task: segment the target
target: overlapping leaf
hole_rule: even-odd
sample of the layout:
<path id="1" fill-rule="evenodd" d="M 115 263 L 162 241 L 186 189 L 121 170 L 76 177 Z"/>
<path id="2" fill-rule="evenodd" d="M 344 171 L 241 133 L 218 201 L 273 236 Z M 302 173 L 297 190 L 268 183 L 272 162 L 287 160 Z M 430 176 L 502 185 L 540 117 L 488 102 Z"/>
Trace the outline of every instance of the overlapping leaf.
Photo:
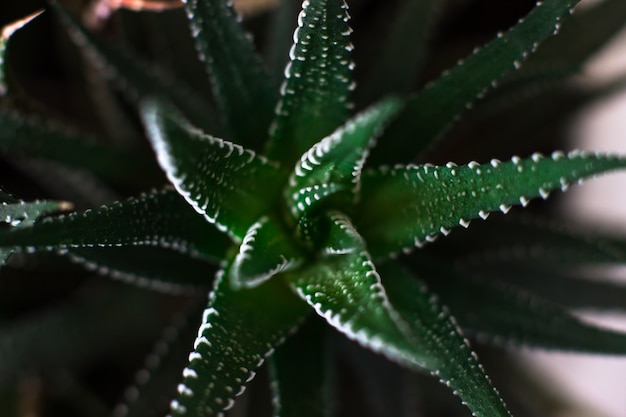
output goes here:
<path id="1" fill-rule="evenodd" d="M 491 281 L 472 274 L 463 274 L 442 264 L 418 257 L 415 261 L 415 270 L 427 283 L 429 287 L 441 297 L 443 302 L 449 307 L 463 329 L 469 335 L 477 336 L 496 345 L 509 344 L 562 350 L 591 352 L 609 354 L 626 354 L 626 335 L 612 331 L 601 329 L 584 323 L 570 314 L 564 309 L 538 296 L 524 290 L 496 281 Z M 567 285 L 562 290 L 567 292 Z"/>
<path id="2" fill-rule="evenodd" d="M 362 166 L 375 140 L 392 118 L 397 114 L 401 107 L 401 102 L 394 98 L 383 101 L 351 119 L 343 126 L 317 143 L 301 156 L 290 179 L 288 188 L 286 192 L 287 203 L 296 219 L 310 211 L 328 197 L 342 191 L 347 194 L 348 201 L 356 200 Z"/>
<path id="3" fill-rule="evenodd" d="M 528 159 L 513 158 L 508 162 L 493 161 L 483 165 L 472 162 L 465 166 L 450 164 L 443 166 L 430 165 L 386 168 L 364 172 L 362 176 L 362 191 L 360 208 L 353 216 L 356 226 L 368 242 L 368 246 L 374 257 L 385 256 L 433 240 L 439 234 L 447 234 L 451 228 L 459 226 L 467 227 L 472 219 L 485 218 L 493 211 L 507 212 L 513 204 L 527 205 L 530 199 L 538 197 L 546 198 L 551 190 L 566 189 L 570 183 L 597 174 L 626 166 L 626 161 L 617 157 L 572 152 L 566 156 L 558 152 L 547 158 L 537 154 Z"/>
<path id="4" fill-rule="evenodd" d="M 295 268 L 303 261 L 303 256 L 295 244 L 279 222 L 272 218 L 264 216 L 252 225 L 247 232 L 241 244 L 230 271 L 230 281 L 233 288 L 254 287 L 267 280 L 278 273 Z"/>
<path id="5" fill-rule="evenodd" d="M 148 293 L 125 290 L 112 292 L 110 288 L 93 288 L 61 307 L 52 307 L 46 311 L 5 324 L 0 327 L 0 353 L 3 359 L 0 363 L 0 386 L 9 382 L 13 385 L 21 373 L 36 372 L 45 374 L 63 369 L 76 369 L 93 362 L 96 358 L 111 357 L 117 353 L 127 357 L 127 352 L 139 343 L 147 342 L 156 336 L 166 320 L 166 308 Z M 146 315 L 152 318 L 147 321 L 140 319 Z"/>
<path id="6" fill-rule="evenodd" d="M 453 123 L 473 103 L 507 74 L 520 67 L 522 62 L 544 40 L 556 32 L 561 22 L 570 12 L 579 0 L 554 0 L 538 2 L 534 9 L 514 27 L 505 33 L 500 34 L 488 44 L 460 62 L 456 67 L 446 72 L 435 82 L 429 85 L 409 102 L 405 111 L 390 128 L 376 153 L 372 155 L 373 163 L 408 162 L 429 145 Z M 403 148 L 403 152 L 400 156 L 394 150 Z"/>
<path id="7" fill-rule="evenodd" d="M 245 33 L 230 2 L 226 0 L 205 1 L 201 0 L 190 0 L 185 3 L 192 35 L 196 42 L 196 47 L 210 77 L 215 98 L 220 106 L 227 126 L 232 134 L 233 141 L 258 151 L 266 138 L 266 133 L 271 121 L 275 100 L 270 80 L 260 60 L 256 55 L 251 38 Z"/>
<path id="8" fill-rule="evenodd" d="M 219 258 L 229 243 L 227 237 L 218 231 L 193 211 L 179 195 L 171 187 L 160 190 L 95 210 L 55 217 L 50 217 L 36 222 L 31 227 L 6 230 L 0 230 L 0 248 L 7 249 L 46 250 L 98 246 L 144 245 L 166 247 L 185 253 L 210 260 Z"/>
<path id="9" fill-rule="evenodd" d="M 307 314 L 308 308 L 289 289 L 281 280 L 271 280 L 253 289 L 232 290 L 227 278 L 229 266 L 218 275 L 216 289 L 212 293 L 194 344 L 194 350 L 189 356 L 189 364 L 183 371 L 183 381 L 178 387 L 178 396 L 171 404 L 170 416 L 201 415 L 207 417 L 219 416 L 232 407 L 235 397 L 241 394 L 245 388 L 246 383 L 254 377 L 256 368 L 261 365 L 266 357 L 294 330 Z"/>
<path id="10" fill-rule="evenodd" d="M 228 233 L 237 241 L 242 240 L 250 227 L 263 215 L 270 211 L 276 203 L 274 199 L 280 195 L 280 188 L 286 177 L 277 165 L 238 145 L 207 135 L 192 127 L 178 116 L 173 109 L 153 101 L 146 101 L 142 107 L 142 115 L 148 136 L 156 153 L 159 164 L 178 191 L 197 212 L 202 214 L 207 220 Z"/>
<path id="11" fill-rule="evenodd" d="M 50 6 L 75 43 L 87 52 L 87 56 L 103 69 L 104 75 L 120 84 L 124 92 L 133 100 L 137 100 L 142 97 L 153 96 L 162 97 L 172 102 L 196 125 L 207 129 L 215 134 L 221 134 L 222 129 L 210 105 L 183 84 L 161 70 L 156 71 L 153 66 L 138 60 L 127 52 L 99 38 L 90 32 L 74 18 L 55 0 L 50 0 Z"/>
<path id="12" fill-rule="evenodd" d="M 353 87 L 351 76 L 352 63 L 349 52 L 353 49 L 349 39 L 350 29 L 348 23 L 349 17 L 345 0 L 320 0 L 318 1 L 304 1 L 298 20 L 298 27 L 294 33 L 294 43 L 290 52 L 290 60 L 285 70 L 285 80 L 281 89 L 282 97 L 277 109 L 277 115 L 271 130 L 268 151 L 268 156 L 290 166 L 296 162 L 299 157 L 316 143 L 329 134 L 346 120 L 350 101 L 350 93 Z"/>
<path id="13" fill-rule="evenodd" d="M 362 249 L 363 243 L 353 229 L 344 239 L 354 241 L 355 250 L 351 253 L 324 257 L 292 278 L 291 283 L 300 296 L 334 327 L 347 336 L 364 346 L 406 366 L 429 371 L 436 375 L 456 392 L 476 416 L 509 416 L 508 411 L 486 377 L 465 341 L 444 309 L 422 288 L 407 277 L 392 270 L 389 280 L 395 282 L 390 288 L 389 297 L 382 285 L 380 277 L 366 251 Z"/>
<path id="14" fill-rule="evenodd" d="M 608 43 L 620 29 L 624 27 L 626 16 L 626 4 L 619 0 L 605 0 L 588 8 L 578 11 L 569 19 L 564 22 L 558 36 L 552 37 L 539 47 L 536 53 L 531 56 L 519 73 L 514 75 L 514 78 L 527 76 L 543 72 L 553 71 L 572 72 L 579 70 L 590 57 Z"/>
<path id="15" fill-rule="evenodd" d="M 88 170 L 105 179 L 120 181 L 145 175 L 151 175 L 159 172 L 151 161 L 123 151 L 100 144 L 93 138 L 52 122 L 46 122 L 35 116 L 22 114 L 16 111 L 4 109 L 0 109 L 0 151 L 13 155 L 33 157 L 56 162 L 71 168 Z"/>
<path id="16" fill-rule="evenodd" d="M 400 94 L 407 94 L 413 91 L 419 75 L 428 46 L 428 37 L 440 6 L 436 0 L 409 0 L 400 5 L 395 13 L 388 37 L 385 41 L 384 48 L 379 54 L 362 86 L 357 90 L 357 94 L 363 103 L 369 103 L 387 94 L 393 93 Z"/>
<path id="17" fill-rule="evenodd" d="M 537 266 L 560 267 L 604 265 L 617 265 L 626 261 L 626 239 L 617 233 L 607 233 L 585 227 L 565 224 L 555 219 L 544 219 L 534 216 L 512 215 L 483 224 L 466 234 L 451 237 L 441 249 L 454 258 L 457 265 L 468 268 L 501 265 L 523 264 Z"/>

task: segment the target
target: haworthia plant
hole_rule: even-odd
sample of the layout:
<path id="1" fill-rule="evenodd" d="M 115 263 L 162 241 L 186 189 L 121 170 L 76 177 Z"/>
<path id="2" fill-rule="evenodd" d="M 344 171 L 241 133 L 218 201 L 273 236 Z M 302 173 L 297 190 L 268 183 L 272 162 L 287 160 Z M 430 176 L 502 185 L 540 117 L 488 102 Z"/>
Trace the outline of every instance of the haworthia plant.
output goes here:
<path id="1" fill-rule="evenodd" d="M 20 403 L 10 384 L 24 376 L 59 370 L 48 352 L 58 352 L 75 381 L 86 381 L 83 390 L 63 399 L 42 397 L 40 414 L 51 415 L 58 402 L 72 402 L 105 378 L 84 363 L 109 348 L 112 362 L 128 364 L 133 360 L 111 346 L 128 347 L 136 338 L 102 325 L 118 306 L 64 309 L 67 291 L 111 279 L 168 294 L 166 302 L 149 291 L 137 310 L 119 310 L 133 318 L 118 329 L 128 334 L 141 321 L 162 324 L 164 314 L 209 296 L 191 331 L 184 326 L 167 327 L 114 411 L 115 417 L 151 415 L 202 417 L 223 416 L 234 406 L 241 415 L 307 416 L 374 415 L 375 411 L 345 411 L 346 397 L 373 387 L 377 403 L 389 404 L 402 396 L 404 380 L 359 382 L 355 371 L 339 359 L 345 337 L 411 372 L 428 373 L 445 385 L 477 417 L 513 416 L 474 351 L 475 343 L 510 348 L 522 346 L 611 354 L 626 354 L 626 335 L 581 322 L 568 309 L 581 307 L 623 311 L 624 289 L 608 282 L 590 282 L 573 275 L 567 266 L 626 263 L 625 240 L 512 217 L 509 223 L 496 218 L 597 175 L 626 168 L 625 156 L 578 151 L 560 152 L 552 142 L 537 153 L 510 153 L 471 163 L 473 149 L 487 146 L 474 137 L 455 143 L 455 156 L 468 152 L 465 160 L 424 162 L 426 151 L 490 91 L 499 101 L 573 72 L 620 27 L 621 2 L 610 0 L 570 20 L 572 29 L 541 47 L 567 20 L 577 0 L 538 1 L 528 13 L 425 87 L 418 82 L 431 71 L 429 39 L 442 40 L 448 8 L 430 0 L 355 2 L 353 34 L 348 3 L 343 0 L 305 0 L 297 14 L 292 0 L 285 0 L 273 19 L 295 19 L 272 23 L 271 35 L 263 35 L 264 15 L 241 21 L 236 2 L 189 0 L 171 13 L 187 20 L 198 53 L 176 67 L 203 63 L 206 79 L 178 80 L 158 61 L 150 65 L 116 42 L 131 32 L 113 17 L 102 34 L 87 28 L 62 1 L 49 0 L 47 14 L 89 62 L 84 77 L 113 81 L 108 103 L 128 122 L 108 127 L 106 137 L 83 133 L 89 118 L 67 128 L 53 116 L 56 112 L 24 104 L 4 82 L 7 35 L 0 39 L 0 158 L 0 185 L 18 196 L 0 193 L 0 343 L 17 360 L 0 363 L 0 395 Z M 76 209 L 56 193 L 63 186 L 48 187 L 62 172 L 38 182 L 41 175 L 24 175 L 38 158 L 104 180 L 93 191 L 124 197 L 100 207 L 82 207 L 91 200 L 80 187 Z M 36 293 L 16 276 L 50 270 L 60 292 L 40 300 L 55 307 L 39 329 L 23 317 L 33 303 L 2 304 L 4 286 L 17 295 Z M 389 34 L 368 34 L 385 40 L 376 51 L 360 44 L 359 31 L 387 29 L 386 16 L 401 20 Z M 145 141 L 128 146 L 105 138 L 132 124 L 131 130 L 143 130 Z M 576 46 L 576 28 L 591 24 L 604 27 L 580 49 L 564 51 L 559 45 Z M 270 390 L 252 386 L 249 397 L 238 401 L 267 358 Z M 438 403 L 424 395 L 423 409 L 402 415 L 443 415 Z M 284 56 L 272 56 L 268 68 L 285 61 L 285 69 L 269 75 L 261 50 L 279 52 L 290 45 Z M 508 111 L 519 111 L 519 131 L 531 131 L 522 106 L 512 99 Z M 514 127 L 493 123 L 493 135 L 506 144 Z M 489 220 L 474 233 L 450 232 L 468 227 L 473 219 Z M 211 85 L 213 97 L 200 97 L 189 85 Z M 136 9 L 160 9 L 159 2 L 137 3 Z M 86 341 L 66 333 L 89 328 Z M 141 184 L 157 184 L 156 189 L 137 191 Z M 145 27 L 144 40 L 160 35 Z M 397 369 L 376 374 L 398 377 Z M 574 83 L 558 88 L 578 92 Z M 296 29 L 284 40 L 284 28 Z M 374 64 L 360 71 L 358 63 Z M 120 120 L 102 115 L 97 120 Z"/>

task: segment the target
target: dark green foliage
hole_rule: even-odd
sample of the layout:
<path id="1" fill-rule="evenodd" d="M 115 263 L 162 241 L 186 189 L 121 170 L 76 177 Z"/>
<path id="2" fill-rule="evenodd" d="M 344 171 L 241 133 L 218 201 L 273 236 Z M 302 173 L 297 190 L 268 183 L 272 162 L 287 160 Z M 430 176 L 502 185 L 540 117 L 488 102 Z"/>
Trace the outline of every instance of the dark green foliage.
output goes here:
<path id="1" fill-rule="evenodd" d="M 173 43 L 149 24 L 136 31 L 143 15 L 120 10 L 99 29 L 89 28 L 67 2 L 49 0 L 44 14 L 19 32 L 40 41 L 52 30 L 54 66 L 61 74 L 46 74 L 68 92 L 67 108 L 47 109 L 52 94 L 30 85 L 23 43 L 3 35 L 0 42 L 0 184 L 16 195 L 0 191 L 0 412 L 17 417 L 24 381 L 42 377 L 44 393 L 36 409 L 43 416 L 98 416 L 112 410 L 115 417 L 164 415 L 198 417 L 237 415 L 311 416 L 352 415 L 464 415 L 507 417 L 512 415 L 474 353 L 475 346 L 531 347 L 610 354 L 626 354 L 626 335 L 584 323 L 571 314 L 572 307 L 624 311 L 625 288 L 575 273 L 570 266 L 620 265 L 626 262 L 626 238 L 514 215 L 493 219 L 447 237 L 453 229 L 529 203 L 597 175 L 626 168 L 624 156 L 557 150 L 564 143 L 542 143 L 542 154 L 527 152 L 516 140 L 528 141 L 541 129 L 623 85 L 622 79 L 588 92 L 567 81 L 626 21 L 624 1 L 610 0 L 569 17 L 577 0 L 547 0 L 533 5 L 509 27 L 499 21 L 485 46 L 460 29 L 475 51 L 464 59 L 445 30 L 450 8 L 432 0 L 355 1 L 352 21 L 344 0 L 305 0 L 299 15 L 292 0 L 242 22 L 227 0 L 190 0 L 158 17 L 158 22 L 189 23 L 190 34 L 177 34 Z M 429 374 L 444 384 L 466 408 L 451 407 L 415 372 Z M 269 390 L 249 383 L 269 357 Z M 459 63 L 427 83 L 440 58 Z M 385 357 L 370 366 L 363 350 L 342 358 L 364 347 Z M 482 120 L 491 127 L 485 136 L 467 134 Z M 525 392 L 536 388 L 522 377 L 510 382 Z M 422 409 L 408 407 L 417 391 Z M 447 160 L 445 140 L 459 164 Z M 152 350 L 146 345 L 165 327 Z M 150 54 L 141 45 L 159 45 Z M 104 277 L 141 287 L 125 287 Z M 237 399 L 250 386 L 250 395 Z"/>

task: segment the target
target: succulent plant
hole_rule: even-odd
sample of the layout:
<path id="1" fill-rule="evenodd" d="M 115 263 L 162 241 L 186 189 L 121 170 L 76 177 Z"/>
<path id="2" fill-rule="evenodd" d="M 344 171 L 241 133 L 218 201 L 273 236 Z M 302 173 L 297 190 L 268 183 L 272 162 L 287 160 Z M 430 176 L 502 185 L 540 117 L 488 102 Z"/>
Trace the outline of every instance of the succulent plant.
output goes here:
<path id="1" fill-rule="evenodd" d="M 424 68 L 437 68 L 434 52 L 425 49 L 433 21 L 446 14 L 435 0 L 414 0 L 388 5 L 372 0 L 368 5 L 399 17 L 377 52 L 361 55 L 364 65 L 355 91 L 355 61 L 348 7 L 344 0 L 305 0 L 297 17 L 294 1 L 284 1 L 264 42 L 274 50 L 273 65 L 262 59 L 232 5 L 224 0 L 187 0 L 183 6 L 197 53 L 177 64 L 177 55 L 190 52 L 183 42 L 168 50 L 175 68 L 155 68 L 109 38 L 89 28 L 55 0 L 49 0 L 45 14 L 22 25 L 52 18 L 77 46 L 73 58 L 90 84 L 99 124 L 109 129 L 93 135 L 83 133 L 84 120 L 71 130 L 20 89 L 19 74 L 11 74 L 9 30 L 0 42 L 0 151 L 10 168 L 3 172 L 0 213 L 0 261 L 4 264 L 0 282 L 51 269 L 49 279 L 75 269 L 46 252 L 60 255 L 99 274 L 165 293 L 160 299 L 114 285 L 78 301 L 56 294 L 39 318 L 30 321 L 9 308 L 1 309 L 0 356 L 0 398 L 17 405 L 24 376 L 43 373 L 47 382 L 70 386 L 77 415 L 99 415 L 76 374 L 104 351 L 128 352 L 151 337 L 175 310 L 192 316 L 198 294 L 209 294 L 199 321 L 176 319 L 156 346 L 115 415 L 149 415 L 162 395 L 172 395 L 169 416 L 220 416 L 229 410 L 267 359 L 274 416 L 323 416 L 337 413 L 350 393 L 340 382 L 346 356 L 363 375 L 364 387 L 374 380 L 372 399 L 389 415 L 422 415 L 399 410 L 403 374 L 393 365 L 386 367 L 358 349 L 366 348 L 413 372 L 428 373 L 446 385 L 476 417 L 511 415 L 474 353 L 473 345 L 513 345 L 614 354 L 626 354 L 626 336 L 579 321 L 570 308 L 622 309 L 623 287 L 578 278 L 570 266 L 621 263 L 626 259 L 624 239 L 562 224 L 557 220 L 505 212 L 592 176 L 626 167 L 626 158 L 580 151 L 560 152 L 538 143 L 546 153 L 476 163 L 472 159 L 525 148 L 504 142 L 567 116 L 584 103 L 619 88 L 621 81 L 585 91 L 567 81 L 621 27 L 626 11 L 623 0 L 610 0 L 571 16 L 576 0 L 550 0 L 533 4 L 521 20 L 425 85 Z M 500 136 L 499 143 L 453 141 L 461 116 L 474 128 L 483 117 Z M 494 218 L 467 231 L 449 232 L 495 213 Z M 181 24 L 181 10 L 173 10 L 162 19 L 172 25 Z M 264 415 L 251 399 L 241 415 Z M 272 76 L 265 67 L 286 65 L 283 77 Z M 494 115 L 512 109 L 514 124 Z M 93 279 L 81 279 L 72 286 L 93 286 Z M 202 63 L 205 71 L 198 73 L 188 62 Z M 44 405 L 45 415 L 56 415 L 54 406 Z M 422 398 L 427 411 L 437 398 Z M 29 296 L 27 282 L 15 290 Z M 440 161 L 455 154 L 458 164 Z M 384 395 L 389 382 L 394 395 Z M 355 27 L 366 31 L 368 20 Z"/>

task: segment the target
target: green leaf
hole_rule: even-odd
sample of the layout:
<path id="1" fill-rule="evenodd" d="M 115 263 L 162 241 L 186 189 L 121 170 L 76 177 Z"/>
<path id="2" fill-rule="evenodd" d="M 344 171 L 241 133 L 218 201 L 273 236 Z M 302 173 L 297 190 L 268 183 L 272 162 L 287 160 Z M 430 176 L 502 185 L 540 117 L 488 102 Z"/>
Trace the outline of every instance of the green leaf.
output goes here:
<path id="1" fill-rule="evenodd" d="M 119 84 L 123 91 L 131 100 L 136 101 L 142 97 L 153 96 L 160 97 L 172 102 L 178 108 L 196 125 L 207 129 L 216 134 L 221 134 L 221 125 L 217 120 L 210 105 L 186 86 L 167 74 L 161 69 L 156 70 L 153 65 L 139 61 L 128 52 L 100 39 L 89 31 L 60 5 L 57 0 L 50 0 L 49 5 L 76 45 L 84 49 L 97 67 L 103 68 L 103 75 Z"/>
<path id="2" fill-rule="evenodd" d="M 350 57 L 353 47 L 349 39 L 351 29 L 348 24 L 349 16 L 347 12 L 348 7 L 343 0 L 304 1 L 298 20 L 298 27 L 294 33 L 294 43 L 290 51 L 290 61 L 285 70 L 285 80 L 281 88 L 282 98 L 278 105 L 276 118 L 271 129 L 267 156 L 290 166 L 313 145 L 328 135 L 346 120 L 350 104 L 350 93 L 354 87 L 351 76 L 353 64 Z"/>
<path id="3" fill-rule="evenodd" d="M 282 280 L 271 280 L 253 289 L 232 290 L 227 278 L 229 266 L 217 276 L 216 290 L 210 295 L 207 309 L 203 313 L 202 324 L 199 328 L 193 351 L 189 356 L 189 363 L 183 372 L 183 381 L 178 387 L 178 396 L 171 404 L 171 417 L 189 415 L 210 417 L 223 415 L 222 413 L 232 407 L 235 397 L 243 392 L 247 383 L 255 376 L 255 371 L 273 351 L 298 325 L 304 318 L 308 311 L 305 305 L 292 294 Z"/>
<path id="4" fill-rule="evenodd" d="M 162 190 L 146 194 L 94 210 L 38 220 L 30 227 L 13 230 L 0 230 L 0 248 L 26 250 L 46 250 L 101 246 L 147 245 L 170 248 L 199 258 L 214 259 L 229 245 L 229 239 L 195 213 L 175 191 L 169 187 Z"/>
<path id="5" fill-rule="evenodd" d="M 6 56 L 10 37 L 17 31 L 39 16 L 44 11 L 40 10 L 32 14 L 3 27 L 0 30 L 0 97 L 5 96 L 8 92 L 8 87 L 6 77 Z"/>
<path id="6" fill-rule="evenodd" d="M 626 286 L 620 283 L 613 282 L 605 277 L 606 272 L 598 268 L 589 270 L 571 269 L 555 269 L 532 265 L 524 264 L 500 264 L 477 270 L 470 270 L 466 272 L 472 274 L 479 273 L 483 276 L 501 281 L 512 286 L 519 287 L 569 309 L 584 310 L 604 312 L 624 312 L 626 308 Z"/>
<path id="7" fill-rule="evenodd" d="M 44 215 L 61 211 L 72 210 L 72 204 L 64 201 L 50 201 L 40 200 L 29 202 L 19 200 L 4 192 L 0 188 L 0 223 L 6 223 L 12 228 L 22 228 L 32 226 L 36 219 Z"/>
<path id="8" fill-rule="evenodd" d="M 196 42 L 197 49 L 210 77 L 214 94 L 229 129 L 233 136 L 233 141 L 256 150 L 265 142 L 268 128 L 272 119 L 275 100 L 270 80 L 259 58 L 255 53 L 251 39 L 244 31 L 230 2 L 226 0 L 205 1 L 201 0 L 187 0 L 185 4 L 190 23 L 191 32 Z"/>
<path id="9" fill-rule="evenodd" d="M 543 72 L 556 70 L 573 72 L 580 71 L 585 62 L 613 39 L 618 31 L 625 26 L 626 18 L 626 3 L 619 0 L 606 0 L 587 8 L 584 8 L 576 12 L 571 18 L 564 22 L 558 36 L 550 38 L 538 48 L 536 53 L 532 55 L 517 74 L 512 74 L 513 78 L 523 77 Z"/>
<path id="10" fill-rule="evenodd" d="M 241 244 L 232 266 L 229 277 L 231 285 L 236 289 L 254 287 L 262 283 L 280 272 L 287 271 L 295 268 L 303 261 L 303 257 L 295 244 L 277 221 L 266 216 L 264 216 L 250 227 Z"/>
<path id="11" fill-rule="evenodd" d="M 32 226 L 36 219 L 44 215 L 61 211 L 71 210 L 72 204 L 64 201 L 37 201 L 27 202 L 17 199 L 0 189 L 0 226 L 4 223 L 8 227 L 0 227 L 1 230 L 8 230 L 24 228 Z M 8 259 L 15 251 L 10 248 L 0 248 L 0 267 L 4 265 Z"/>
<path id="12" fill-rule="evenodd" d="M 74 168 L 90 171 L 102 178 L 122 182 L 127 182 L 129 178 L 139 177 L 153 174 L 157 172 L 152 161 L 123 151 L 100 144 L 93 138 L 77 132 L 51 121 L 45 121 L 33 115 L 26 115 L 16 111 L 7 109 L 0 109 L 0 151 L 12 155 L 46 159 Z"/>
<path id="13" fill-rule="evenodd" d="M 285 180 L 285 176 L 278 165 L 240 146 L 203 133 L 180 118 L 174 110 L 155 101 L 145 101 L 142 106 L 141 112 L 148 136 L 156 153 L 158 161 L 170 181 L 193 208 L 221 230 L 227 232 L 235 240 L 239 242 L 244 238 L 250 226 L 271 209 L 280 193 L 280 187 Z M 258 190 L 265 190 L 262 195 Z"/>
<path id="14" fill-rule="evenodd" d="M 392 19 L 394 23 L 390 29 L 388 37 L 383 44 L 383 49 L 378 55 L 367 77 L 356 93 L 360 98 L 359 103 L 370 103 L 389 93 L 406 94 L 414 90 L 420 72 L 427 49 L 428 36 L 432 28 L 437 13 L 441 7 L 439 2 L 432 0 L 408 0 L 398 7 Z"/>
<path id="15" fill-rule="evenodd" d="M 488 44 L 457 64 L 454 68 L 446 72 L 435 82 L 430 84 L 422 91 L 410 100 L 404 112 L 390 128 L 379 148 L 372 156 L 373 163 L 406 162 L 411 160 L 434 141 L 458 119 L 473 103 L 501 80 L 507 74 L 520 67 L 522 62 L 536 49 L 539 43 L 555 33 L 562 22 L 579 0 L 552 0 L 538 2 L 534 9 L 507 32 L 500 34 Z M 400 148 L 404 149 L 400 156 L 394 151 Z"/>
<path id="16" fill-rule="evenodd" d="M 169 249 L 155 247 L 137 246 L 120 248 L 114 247 L 84 248 L 74 248 L 66 252 L 68 257 L 74 262 L 94 271 L 99 275 L 108 277 L 137 286 L 171 294 L 186 293 L 194 294 L 199 290 L 211 288 L 214 269 L 211 264 L 203 260 L 193 258 Z M 216 258 L 211 261 L 215 266 L 222 258 Z M 227 246 L 220 248 L 225 255 Z"/>
<path id="17" fill-rule="evenodd" d="M 462 334 L 456 323 L 455 316 L 451 316 L 446 307 L 441 304 L 436 295 L 428 291 L 424 284 L 410 276 L 405 270 L 395 263 L 390 262 L 379 268 L 384 279 L 383 283 L 391 302 L 409 325 L 420 342 L 421 348 L 431 363 L 429 370 L 458 395 L 475 416 L 510 416 L 503 402 L 485 374 L 475 354 Z"/>
<path id="18" fill-rule="evenodd" d="M 547 198 L 550 191 L 557 189 L 565 190 L 572 182 L 604 172 L 626 167 L 625 159 L 612 156 L 594 155 L 572 151 L 567 156 L 557 151 L 547 158 L 537 154 L 523 160 L 517 157 L 506 163 L 495 160 L 483 165 L 473 162 L 459 167 L 450 163 L 445 166 L 435 166 L 429 165 L 386 168 L 363 172 L 361 203 L 353 218 L 355 224 L 368 243 L 368 247 L 374 257 L 387 256 L 433 240 L 441 233 L 446 235 L 451 228 L 459 226 L 468 227 L 470 219 L 485 218 L 492 212 L 500 210 L 505 213 L 515 204 L 527 205 L 531 199 L 538 197 Z"/>
<path id="19" fill-rule="evenodd" d="M 459 395 L 476 416 L 508 416 L 509 414 L 481 368 L 466 342 L 458 332 L 452 320 L 445 311 L 418 283 L 392 270 L 393 276 L 390 280 L 395 282 L 388 297 L 380 277 L 366 251 L 358 250 L 348 254 L 327 256 L 290 278 L 291 284 L 301 297 L 334 327 L 349 338 L 369 349 L 383 354 L 392 360 L 414 369 L 427 370 L 436 375 Z"/>
<path id="20" fill-rule="evenodd" d="M 334 387 L 332 370 L 333 362 L 329 356 L 329 347 L 326 333 L 328 329 L 324 322 L 318 319 L 309 321 L 298 330 L 297 334 L 288 339 L 284 345 L 278 347 L 269 360 L 274 409 L 273 417 L 330 417 L 332 408 L 332 388 Z"/>
<path id="21" fill-rule="evenodd" d="M 480 339 L 497 345 L 508 344 L 572 351 L 578 351 L 609 354 L 626 354 L 626 334 L 598 328 L 584 323 L 559 306 L 531 293 L 501 282 L 488 280 L 474 274 L 461 273 L 439 262 L 436 264 L 420 257 L 415 260 L 415 269 L 433 291 L 441 297 L 443 303 L 447 305 L 465 332 Z M 567 292 L 567 286 L 561 290 Z"/>
<path id="22" fill-rule="evenodd" d="M 348 191 L 348 199 L 351 203 L 356 199 L 362 167 L 374 142 L 391 119 L 397 114 L 401 107 L 401 102 L 393 97 L 381 102 L 376 105 L 352 118 L 348 122 L 331 134 L 316 144 L 301 156 L 289 181 L 289 186 L 286 192 L 287 203 L 296 220 L 329 197 L 340 191 Z"/>

